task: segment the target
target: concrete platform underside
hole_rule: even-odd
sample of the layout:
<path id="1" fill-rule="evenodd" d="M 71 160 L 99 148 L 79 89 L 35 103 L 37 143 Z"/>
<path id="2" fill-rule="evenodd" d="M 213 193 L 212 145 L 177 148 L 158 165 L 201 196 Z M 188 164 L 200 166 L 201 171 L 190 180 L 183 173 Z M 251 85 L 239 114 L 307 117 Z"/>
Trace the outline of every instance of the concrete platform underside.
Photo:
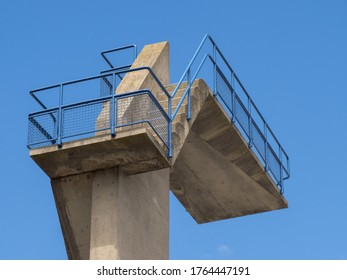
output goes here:
<path id="1" fill-rule="evenodd" d="M 123 172 L 130 174 L 134 174 L 166 168 L 170 166 L 164 150 L 154 138 L 153 133 L 147 124 L 130 126 L 117 133 L 115 139 L 109 135 L 103 135 L 65 143 L 62 148 L 55 146 L 46 147 L 38 149 L 34 149 L 30 151 L 30 155 L 33 159 L 50 178 L 56 178 L 88 172 L 90 171 L 101 170 L 121 165 Z"/>
<path id="2" fill-rule="evenodd" d="M 193 124 L 174 164 L 170 178 L 170 189 L 198 223 L 204 223 L 284 208 L 287 208 L 287 203 L 270 177 L 264 170 L 264 168 L 243 138 L 224 110 L 210 93 L 197 115 Z"/>

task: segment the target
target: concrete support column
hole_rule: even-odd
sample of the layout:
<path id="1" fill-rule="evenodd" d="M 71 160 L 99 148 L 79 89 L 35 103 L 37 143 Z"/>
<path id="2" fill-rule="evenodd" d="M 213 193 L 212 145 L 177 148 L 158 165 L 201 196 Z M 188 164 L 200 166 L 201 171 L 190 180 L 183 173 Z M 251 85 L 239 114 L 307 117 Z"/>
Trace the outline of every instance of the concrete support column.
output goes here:
<path id="1" fill-rule="evenodd" d="M 128 176 L 121 171 L 121 168 L 116 167 L 114 168 L 95 172 L 92 189 L 91 225 L 90 252 L 90 259 L 168 259 L 169 233 L 169 169 L 166 169 Z"/>
<path id="2" fill-rule="evenodd" d="M 169 255 L 169 168 L 132 175 L 125 175 L 119 167 L 95 171 L 52 180 L 52 186 L 65 241 L 67 251 L 69 259 L 168 259 Z"/>

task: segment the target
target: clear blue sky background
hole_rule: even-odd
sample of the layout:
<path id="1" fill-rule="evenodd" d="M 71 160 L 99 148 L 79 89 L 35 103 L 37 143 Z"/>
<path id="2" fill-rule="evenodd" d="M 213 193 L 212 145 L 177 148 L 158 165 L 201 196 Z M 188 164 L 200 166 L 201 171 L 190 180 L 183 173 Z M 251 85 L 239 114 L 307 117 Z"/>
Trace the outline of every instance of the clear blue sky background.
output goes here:
<path id="1" fill-rule="evenodd" d="M 170 253 L 171 259 L 347 259 L 347 186 L 346 182 L 347 156 L 345 144 L 347 136 L 347 0 L 238 1 L 233 0 L 117 1 L 104 0 L 98 1 L 34 1 L 2 0 L 0 4 L 0 90 L 1 94 L 0 113 L 1 134 L 0 141 L 0 259 L 66 259 L 66 253 L 48 177 L 33 162 L 26 147 L 27 131 L 27 114 L 40 109 L 27 93 L 30 89 L 96 74 L 106 66 L 99 55 L 102 50 L 133 43 L 139 46 L 165 40 L 171 41 L 171 82 L 177 82 L 204 34 L 209 32 L 216 41 L 261 110 L 291 158 L 292 179 L 286 182 L 285 196 L 289 202 L 289 209 L 201 225 L 197 225 L 174 197 L 171 201 Z"/>

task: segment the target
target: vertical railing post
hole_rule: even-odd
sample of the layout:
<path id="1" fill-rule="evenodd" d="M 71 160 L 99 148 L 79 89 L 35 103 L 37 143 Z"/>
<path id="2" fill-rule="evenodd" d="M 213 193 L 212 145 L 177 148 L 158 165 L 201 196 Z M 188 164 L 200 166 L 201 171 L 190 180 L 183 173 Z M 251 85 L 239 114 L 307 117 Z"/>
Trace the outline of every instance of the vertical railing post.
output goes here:
<path id="1" fill-rule="evenodd" d="M 62 145 L 62 135 L 63 117 L 63 111 L 62 107 L 63 103 L 63 86 L 61 83 L 59 93 L 59 107 L 58 112 L 57 129 L 57 143 L 58 147 L 61 147 Z"/>
<path id="2" fill-rule="evenodd" d="M 287 169 L 287 176 L 289 179 L 290 173 L 290 162 L 288 156 L 286 155 Z"/>
<path id="3" fill-rule="evenodd" d="M 263 122 L 264 124 L 264 135 L 265 139 L 264 148 L 264 155 L 265 167 L 265 171 L 267 172 L 269 168 L 268 165 L 268 149 L 267 132 L 267 126 L 265 121 Z"/>
<path id="4" fill-rule="evenodd" d="M 234 81 L 234 74 L 231 70 L 231 82 L 230 84 L 232 89 L 231 94 L 231 111 L 232 115 L 231 122 L 234 123 L 235 121 L 235 98 Z"/>
<path id="5" fill-rule="evenodd" d="M 251 112 L 252 112 L 251 108 L 252 108 L 251 104 L 251 100 L 249 96 L 248 97 L 248 124 L 249 128 L 248 126 L 249 138 L 249 144 L 248 142 L 249 148 L 251 148 L 253 144 L 252 133 L 252 121 Z"/>
<path id="6" fill-rule="evenodd" d="M 213 68 L 213 86 L 214 84 L 213 95 L 216 96 L 217 94 L 217 63 L 216 58 L 217 60 L 216 50 L 216 46 L 217 45 L 213 44 L 213 65 L 214 63 Z"/>
<path id="7" fill-rule="evenodd" d="M 283 173 L 282 158 L 282 148 L 279 144 L 279 159 L 280 163 L 279 161 L 280 167 L 280 183 L 279 181 L 280 189 L 280 193 L 282 194 L 284 193 L 283 182 Z"/>
<path id="8" fill-rule="evenodd" d="M 187 72 L 187 100 L 188 98 L 187 103 L 188 108 L 187 109 L 187 120 L 190 120 L 191 118 L 191 101 L 190 88 L 191 86 L 190 67 Z"/>
<path id="9" fill-rule="evenodd" d="M 134 45 L 134 58 L 133 60 L 134 62 L 137 57 L 137 47 L 138 46 Z"/>
<path id="10" fill-rule="evenodd" d="M 116 75 L 114 72 L 112 75 L 112 85 L 110 106 L 110 128 L 111 136 L 114 137 L 115 137 L 115 97 L 116 79 Z"/>
<path id="11" fill-rule="evenodd" d="M 169 96 L 168 97 L 168 118 L 169 116 L 168 123 L 168 157 L 171 158 L 172 156 L 172 99 L 171 95 Z"/>

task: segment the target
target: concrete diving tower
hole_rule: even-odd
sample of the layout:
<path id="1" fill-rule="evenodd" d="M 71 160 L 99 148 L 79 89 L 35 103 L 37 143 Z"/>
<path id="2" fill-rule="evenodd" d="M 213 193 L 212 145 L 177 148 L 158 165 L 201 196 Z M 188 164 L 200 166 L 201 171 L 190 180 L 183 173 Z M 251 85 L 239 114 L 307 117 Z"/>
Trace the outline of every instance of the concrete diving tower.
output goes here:
<path id="1" fill-rule="evenodd" d="M 29 115 L 29 140 L 30 156 L 50 178 L 69 259 L 169 259 L 169 191 L 170 189 L 198 224 L 285 208 L 288 204 L 282 194 L 283 180 L 289 177 L 288 157 L 264 120 L 264 132 L 260 129 L 249 110 L 253 106 L 259 112 L 247 93 L 248 110 L 242 102 L 232 81 L 228 81 L 216 62 L 216 56 L 205 55 L 201 65 L 210 59 L 214 76 L 212 90 L 203 79 L 196 79 L 200 69 L 193 74 L 190 65 L 178 84 L 169 84 L 169 44 L 165 42 L 145 46 L 129 68 L 114 67 L 93 78 L 83 79 L 75 83 L 93 80 L 101 81 L 101 86 L 108 94 L 91 100 L 69 104 L 60 103 L 57 108 L 47 109 Z M 60 95 L 64 95 L 64 89 L 75 81 L 57 85 Z M 217 53 L 221 53 L 212 39 L 207 35 L 202 43 L 211 42 Z M 273 143 L 278 144 L 279 153 L 275 152 Z M 35 94 L 48 88 L 30 92 L 37 98 Z M 239 81 L 234 72 L 232 78 Z M 275 142 L 268 136 L 273 135 Z"/>

